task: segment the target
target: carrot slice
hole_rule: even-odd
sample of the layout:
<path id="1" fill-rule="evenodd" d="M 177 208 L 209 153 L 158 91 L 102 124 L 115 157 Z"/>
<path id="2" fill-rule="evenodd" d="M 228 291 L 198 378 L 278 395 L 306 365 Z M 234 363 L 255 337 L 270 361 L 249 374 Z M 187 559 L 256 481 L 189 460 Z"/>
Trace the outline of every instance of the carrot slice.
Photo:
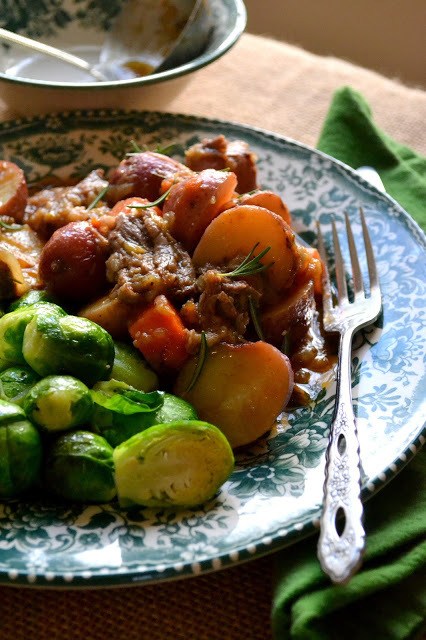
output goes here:
<path id="1" fill-rule="evenodd" d="M 156 296 L 153 303 L 144 309 L 140 313 L 129 325 L 129 332 L 135 347 L 139 349 L 150 365 L 158 371 L 166 371 L 179 369 L 188 358 L 188 353 L 186 349 L 188 333 L 177 311 L 164 295 Z"/>

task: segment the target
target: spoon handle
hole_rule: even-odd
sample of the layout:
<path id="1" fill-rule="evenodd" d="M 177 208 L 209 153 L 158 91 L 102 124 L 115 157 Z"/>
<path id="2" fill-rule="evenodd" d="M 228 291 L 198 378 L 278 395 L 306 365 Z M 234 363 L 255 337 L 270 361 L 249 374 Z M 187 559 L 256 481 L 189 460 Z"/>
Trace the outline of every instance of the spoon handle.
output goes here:
<path id="1" fill-rule="evenodd" d="M 91 74 L 96 79 L 99 81 L 105 81 L 104 75 L 90 65 L 87 61 L 67 52 L 61 50 L 51 46 L 12 32 L 0 27 L 0 40 L 2 40 L 28 48 L 35 51 L 54 57 L 64 62 L 84 70 Z"/>

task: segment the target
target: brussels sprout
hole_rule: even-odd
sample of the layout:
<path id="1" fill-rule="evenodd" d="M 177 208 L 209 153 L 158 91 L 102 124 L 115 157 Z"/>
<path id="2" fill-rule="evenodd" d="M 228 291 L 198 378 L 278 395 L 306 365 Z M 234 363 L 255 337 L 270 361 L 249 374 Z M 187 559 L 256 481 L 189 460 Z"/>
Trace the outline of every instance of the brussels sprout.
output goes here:
<path id="1" fill-rule="evenodd" d="M 90 419 L 93 407 L 92 396 L 87 386 L 82 382 L 71 376 L 55 376 L 51 375 L 44 378 L 34 385 L 24 400 L 23 407 L 28 418 L 43 429 L 50 432 L 63 431 L 82 425 Z"/>
<path id="2" fill-rule="evenodd" d="M 23 346 L 23 337 L 26 328 L 36 314 L 54 316 L 67 315 L 60 307 L 51 303 L 40 303 L 22 307 L 6 314 L 0 318 L 0 370 L 3 370 L 11 366 L 16 365 L 27 364 L 22 352 Z"/>
<path id="3" fill-rule="evenodd" d="M 90 386 L 100 380 L 108 378 L 111 373 L 114 356 L 114 344 L 112 338 L 103 328 L 89 320 L 71 315 L 60 316 L 52 314 L 44 315 L 37 313 L 25 329 L 22 350 L 25 360 L 39 375 L 44 376 L 55 374 L 67 374 L 72 375 L 83 381 Z"/>
<path id="4" fill-rule="evenodd" d="M 42 454 L 42 448 L 40 436 L 35 426 L 28 421 L 23 410 L 17 405 L 0 400 L 0 499 L 7 499 L 17 496 L 35 485 L 39 478 Z"/>
<path id="5" fill-rule="evenodd" d="M 81 430 L 63 434 L 53 443 L 48 454 L 45 467 L 45 483 L 47 488 L 60 497 L 77 502 L 107 502 L 113 499 L 116 494 L 114 479 L 113 450 L 103 437 L 95 434 Z"/>
<path id="6" fill-rule="evenodd" d="M 0 373 L 0 398 L 17 404 L 22 405 L 24 399 L 29 391 L 41 378 L 31 369 L 27 366 L 22 366 L 20 367 L 11 367 Z"/>
<path id="7" fill-rule="evenodd" d="M 127 507 L 135 504 L 144 506 L 163 507 L 175 506 L 195 507 L 212 498 L 218 489 L 232 472 L 234 464 L 233 452 L 227 440 L 221 431 L 211 424 L 200 421 L 177 421 L 169 424 L 155 425 L 131 438 L 114 449 L 115 478 L 120 506 Z"/>
<path id="8" fill-rule="evenodd" d="M 170 422 L 177 420 L 194 420 L 198 417 L 193 407 L 183 399 L 163 392 L 154 392 L 146 393 L 140 392 L 125 384 L 114 380 L 96 384 L 92 391 L 94 407 L 91 423 L 93 430 L 103 436 L 114 447 L 118 445 L 137 433 L 156 424 Z"/>
<path id="9" fill-rule="evenodd" d="M 36 303 L 54 302 L 51 296 L 44 290 L 34 290 L 29 291 L 9 305 L 8 311 L 10 312 L 23 307 L 32 305 Z"/>
<path id="10" fill-rule="evenodd" d="M 119 342 L 115 342 L 115 356 L 111 376 L 114 380 L 122 381 L 130 385 L 136 389 L 147 392 L 158 388 L 158 377 L 147 365 L 141 355 L 141 353 L 132 346 Z"/>

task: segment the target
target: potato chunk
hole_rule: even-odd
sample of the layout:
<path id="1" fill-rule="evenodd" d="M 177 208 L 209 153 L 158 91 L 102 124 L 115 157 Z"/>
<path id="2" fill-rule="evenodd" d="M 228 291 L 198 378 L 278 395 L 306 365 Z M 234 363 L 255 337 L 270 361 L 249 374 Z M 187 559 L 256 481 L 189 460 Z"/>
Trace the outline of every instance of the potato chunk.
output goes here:
<path id="1" fill-rule="evenodd" d="M 222 430 L 233 448 L 248 444 L 254 441 L 271 429 L 277 417 L 287 404 L 293 388 L 293 373 L 288 358 L 273 346 L 263 341 L 233 345 L 222 343 L 214 347 L 208 354 L 200 374 L 192 388 L 188 390 L 198 359 L 189 360 L 179 374 L 175 386 L 175 393 L 193 404 L 201 420 L 210 421 Z"/>
<path id="2" fill-rule="evenodd" d="M 279 216 L 264 208 L 252 205 L 244 205 L 225 210 L 211 222 L 204 233 L 193 254 L 193 263 L 199 267 L 206 264 L 217 265 L 227 265 L 237 256 L 246 257 L 257 243 L 256 255 L 266 248 L 271 248 L 263 260 L 263 264 L 272 263 L 270 267 L 264 272 L 266 278 L 273 290 L 279 292 L 291 285 L 298 267 L 300 260 L 293 231 Z"/>

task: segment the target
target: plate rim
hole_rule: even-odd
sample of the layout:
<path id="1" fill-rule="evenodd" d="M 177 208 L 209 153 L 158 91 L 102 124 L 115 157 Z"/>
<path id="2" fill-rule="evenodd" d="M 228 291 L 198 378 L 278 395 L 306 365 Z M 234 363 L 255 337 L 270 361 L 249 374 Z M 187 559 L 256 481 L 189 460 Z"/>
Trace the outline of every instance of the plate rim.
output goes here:
<path id="1" fill-rule="evenodd" d="M 27 571 L 11 572 L 0 570 L 0 586 L 65 589 L 128 587 L 146 584 L 154 584 L 206 574 L 243 563 L 279 551 L 296 542 L 313 535 L 318 529 L 319 508 L 313 518 L 310 512 L 306 519 L 290 524 L 285 531 L 279 529 L 252 545 L 242 543 L 231 552 L 223 551 L 213 558 L 207 558 L 178 568 L 170 566 L 160 571 L 158 566 L 129 568 L 128 565 L 123 572 L 117 571 L 111 572 L 73 571 L 71 582 L 65 572 L 52 575 L 42 571 L 29 575 Z M 172 118 L 174 122 L 184 121 L 195 124 L 200 123 L 230 127 L 242 131 L 253 132 L 277 142 L 303 149 L 320 156 L 342 170 L 345 175 L 379 199 L 388 203 L 406 223 L 409 231 L 416 243 L 426 252 L 426 234 L 419 225 L 401 205 L 387 193 L 383 193 L 357 173 L 355 169 L 341 161 L 317 149 L 294 139 L 266 129 L 235 121 L 175 112 L 129 109 L 76 109 L 68 111 L 60 111 L 7 120 L 0 123 L 0 144 L 3 136 L 13 135 L 14 129 L 27 126 L 41 124 L 49 118 L 67 119 L 72 118 L 114 117 L 132 118 L 154 116 L 160 119 Z M 419 429 L 416 436 L 398 456 L 383 470 L 362 488 L 361 495 L 363 502 L 371 498 L 394 478 L 418 452 L 426 441 L 426 421 Z M 81 124 L 71 125 L 69 133 L 85 125 Z M 106 130 L 105 124 L 93 129 Z M 37 132 L 47 134 L 48 130 Z"/>

